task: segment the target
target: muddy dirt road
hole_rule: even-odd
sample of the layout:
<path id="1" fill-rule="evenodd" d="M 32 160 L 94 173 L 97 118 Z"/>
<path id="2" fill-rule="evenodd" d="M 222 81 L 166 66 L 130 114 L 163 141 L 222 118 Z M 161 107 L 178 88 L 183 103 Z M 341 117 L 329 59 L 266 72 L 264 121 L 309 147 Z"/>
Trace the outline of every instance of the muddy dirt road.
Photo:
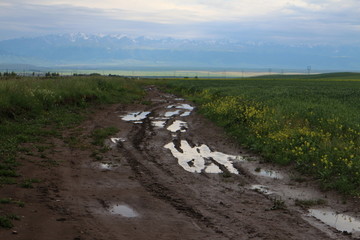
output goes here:
<path id="1" fill-rule="evenodd" d="M 308 182 L 296 182 L 296 174 L 290 168 L 280 169 L 265 163 L 227 138 L 221 130 L 196 113 L 192 104 L 174 96 L 160 92 L 154 87 L 147 87 L 146 105 L 138 104 L 126 106 L 115 105 L 96 110 L 90 119 L 77 128 L 65 132 L 62 139 L 52 139 L 55 148 L 49 153 L 58 166 L 41 166 L 33 167 L 36 157 L 27 157 L 22 168 L 23 174 L 42 177 L 43 181 L 33 190 L 22 190 L 12 194 L 10 185 L 2 190 L 16 198 L 24 199 L 28 205 L 24 208 L 15 208 L 15 212 L 22 217 L 21 221 L 15 222 L 15 228 L 11 230 L 0 230 L 0 240 L 24 239 L 29 240 L 56 239 L 91 240 L 143 239 L 226 239 L 355 239 L 360 226 L 356 219 L 359 208 L 355 201 L 343 204 L 342 199 L 334 194 L 321 192 Z M 111 150 L 94 156 L 89 137 L 93 129 L 116 126 L 120 131 L 105 142 Z M 307 200 L 309 199 L 326 199 L 327 204 L 308 210 L 299 204 L 295 205 L 295 200 Z M 337 218 L 334 227 L 324 219 L 319 220 L 322 216 Z M 76 147 L 69 145 L 67 139 L 82 139 Z M 322 212 L 326 210 L 348 212 L 349 216 Z M 345 227 L 351 225 L 349 229 L 339 229 L 340 218 L 345 218 Z M 341 231 L 353 232 L 352 236 Z"/>

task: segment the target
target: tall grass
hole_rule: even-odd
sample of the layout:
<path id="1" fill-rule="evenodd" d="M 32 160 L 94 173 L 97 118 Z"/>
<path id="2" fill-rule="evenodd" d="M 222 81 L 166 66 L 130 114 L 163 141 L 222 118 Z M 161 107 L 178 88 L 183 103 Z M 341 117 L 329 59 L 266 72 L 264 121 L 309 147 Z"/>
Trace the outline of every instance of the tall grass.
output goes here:
<path id="1" fill-rule="evenodd" d="M 20 79 L 0 80 L 0 119 L 14 119 L 19 116 L 26 116 L 26 118 L 33 118 L 39 113 L 63 106 L 84 106 L 89 103 L 94 102 L 130 101 L 133 96 L 138 94 L 139 90 L 134 87 L 136 85 L 132 82 L 117 78 L 107 78 L 99 77 L 76 77 L 54 78 L 44 79 L 26 78 Z"/>
<path id="2" fill-rule="evenodd" d="M 321 180 L 323 188 L 336 189 L 347 194 L 360 196 L 360 104 L 360 81 L 348 81 L 337 77 L 329 79 L 293 79 L 271 80 L 253 79 L 233 81 L 175 81 L 168 84 L 177 91 L 189 96 L 200 105 L 200 111 L 218 124 L 223 127 L 241 143 L 263 155 L 266 159 L 283 164 L 295 164 L 300 171 L 310 174 Z"/>
<path id="3" fill-rule="evenodd" d="M 143 91 L 138 82 L 116 77 L 107 77 L 96 76 L 92 77 L 21 78 L 12 78 L 0 79 L 0 184 L 9 183 L 16 183 L 16 167 L 18 164 L 16 160 L 16 155 L 19 150 L 20 143 L 37 141 L 42 136 L 55 135 L 58 128 L 78 123 L 82 118 L 81 112 L 87 106 L 98 103 L 129 102 L 142 97 Z"/>

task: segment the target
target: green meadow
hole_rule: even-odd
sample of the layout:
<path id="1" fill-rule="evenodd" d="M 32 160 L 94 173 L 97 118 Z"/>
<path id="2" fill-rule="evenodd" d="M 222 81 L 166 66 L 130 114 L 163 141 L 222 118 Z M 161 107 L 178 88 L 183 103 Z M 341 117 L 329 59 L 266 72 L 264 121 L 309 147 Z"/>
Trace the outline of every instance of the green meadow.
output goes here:
<path id="1" fill-rule="evenodd" d="M 222 127 L 241 144 L 246 146 L 261 155 L 268 161 L 286 165 L 292 164 L 301 172 L 317 178 L 324 189 L 334 189 L 345 194 L 360 196 L 360 74 L 346 73 L 337 73 L 329 74 L 293 76 L 270 76 L 233 80 L 180 80 L 168 82 L 167 86 L 175 92 L 187 97 L 195 102 L 199 107 L 200 112 Z"/>

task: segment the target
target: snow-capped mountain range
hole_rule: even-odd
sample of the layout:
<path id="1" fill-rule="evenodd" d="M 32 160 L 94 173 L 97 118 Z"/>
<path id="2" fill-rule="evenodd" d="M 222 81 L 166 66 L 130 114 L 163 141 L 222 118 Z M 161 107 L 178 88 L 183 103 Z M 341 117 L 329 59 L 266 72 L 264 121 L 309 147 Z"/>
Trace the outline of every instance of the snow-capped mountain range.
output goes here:
<path id="1" fill-rule="evenodd" d="M 21 64 L 29 64 L 47 67 L 73 67 L 80 66 L 116 68 L 128 67 L 139 68 L 143 67 L 170 68 L 197 68 L 201 69 L 222 68 L 231 68 L 235 69 L 252 68 L 304 69 L 309 65 L 316 69 L 360 71 L 360 47 L 349 46 L 313 45 L 286 45 L 264 42 L 243 42 L 235 40 L 202 40 L 163 38 L 131 37 L 124 35 L 113 35 L 76 33 L 72 34 L 49 35 L 32 38 L 20 38 L 0 41 L 0 64 L 14 63 Z"/>

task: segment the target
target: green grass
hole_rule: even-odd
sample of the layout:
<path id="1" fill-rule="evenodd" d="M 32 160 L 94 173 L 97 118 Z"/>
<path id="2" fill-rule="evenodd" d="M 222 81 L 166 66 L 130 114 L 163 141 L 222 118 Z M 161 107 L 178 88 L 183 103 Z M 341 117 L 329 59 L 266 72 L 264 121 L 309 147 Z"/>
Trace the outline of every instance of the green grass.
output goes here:
<path id="1" fill-rule="evenodd" d="M 295 205 L 306 209 L 314 206 L 321 205 L 325 205 L 326 203 L 327 202 L 323 199 L 319 199 L 313 200 L 312 199 L 308 200 L 304 200 L 296 199 L 295 201 Z"/>
<path id="2" fill-rule="evenodd" d="M 335 189 L 345 194 L 360 196 L 360 74 L 338 73 L 332 74 L 302 76 L 279 79 L 267 78 L 253 78 L 233 80 L 178 80 L 169 82 L 168 86 L 172 91 L 187 97 L 199 105 L 199 111 L 222 127 L 241 144 L 264 156 L 266 160 L 276 162 L 280 164 L 294 164 L 303 173 L 311 175 L 320 180 L 324 189 Z"/>
<path id="3" fill-rule="evenodd" d="M 7 228 L 8 229 L 13 227 L 12 218 L 6 215 L 2 215 L 2 217 L 0 214 L 0 227 L 5 228 Z"/>
<path id="4" fill-rule="evenodd" d="M 21 201 L 14 200 L 10 198 L 0 198 L 0 204 L 15 204 L 19 206 L 20 207 L 24 207 L 25 205 L 25 203 Z"/>
<path id="5" fill-rule="evenodd" d="M 3 214 L 5 215 L 0 215 L 0 228 L 8 228 L 8 229 L 13 227 L 13 225 L 12 221 L 15 220 L 20 220 L 20 217 L 14 214 Z M 21 201 L 16 201 L 12 199 L 8 198 L 0 198 L 0 207 L 1 209 L 1 205 L 15 204 L 19 207 L 24 207 L 25 205 L 25 203 Z"/>
<path id="6" fill-rule="evenodd" d="M 38 179 L 27 179 L 23 180 L 20 184 L 20 186 L 23 188 L 33 188 L 33 183 L 37 183 L 42 182 Z"/>
<path id="7" fill-rule="evenodd" d="M 93 139 L 93 142 L 92 142 L 94 145 L 103 146 L 105 139 L 109 138 L 108 137 L 112 136 L 118 132 L 120 130 L 115 127 L 108 127 L 104 128 L 100 128 L 93 131 L 91 135 Z"/>
<path id="8" fill-rule="evenodd" d="M 283 210 L 287 208 L 285 203 L 286 202 L 281 199 L 282 198 L 278 199 L 274 198 L 275 199 L 272 199 L 273 206 L 269 209 L 267 210 Z"/>
<path id="9" fill-rule="evenodd" d="M 344 72 L 335 72 L 337 73 L 332 73 L 312 74 L 309 75 L 305 74 L 301 75 L 297 74 L 291 75 L 284 75 L 278 74 L 259 76 L 253 77 L 251 78 L 264 79 L 287 79 L 287 80 L 291 79 L 300 80 L 298 79 L 313 80 L 321 80 L 330 81 L 332 80 L 337 81 L 341 80 L 342 82 L 343 80 L 350 81 L 359 81 L 360 75 L 360 73 Z"/>

